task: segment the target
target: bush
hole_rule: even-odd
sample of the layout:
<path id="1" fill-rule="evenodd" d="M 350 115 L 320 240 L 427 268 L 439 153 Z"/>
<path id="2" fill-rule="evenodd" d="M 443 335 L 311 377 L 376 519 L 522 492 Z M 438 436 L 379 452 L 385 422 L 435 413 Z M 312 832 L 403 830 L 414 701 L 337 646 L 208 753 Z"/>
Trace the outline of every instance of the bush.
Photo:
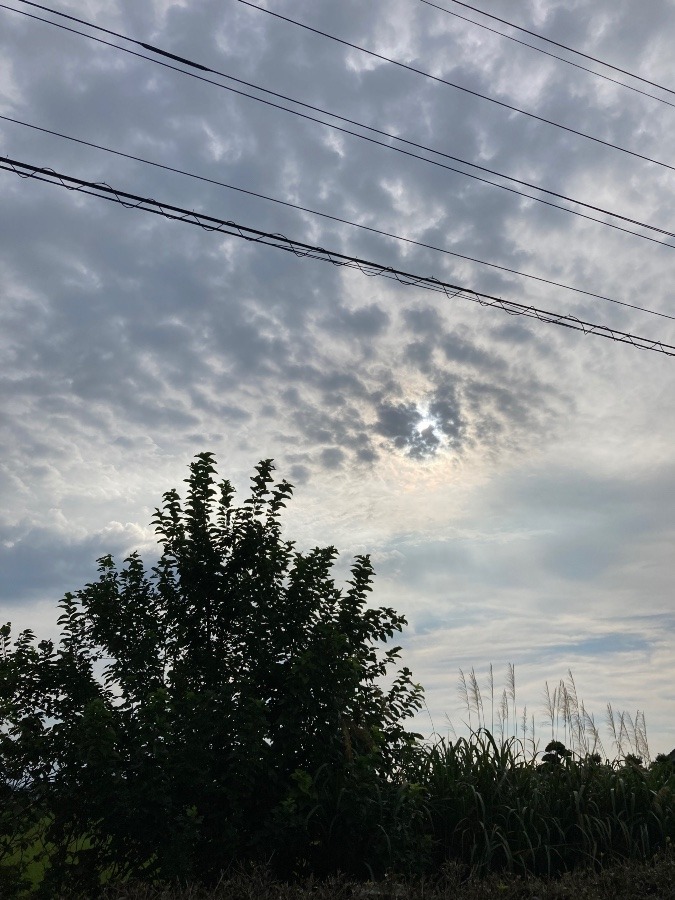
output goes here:
<path id="1" fill-rule="evenodd" d="M 387 692 L 380 683 L 398 657 L 400 648 L 378 649 L 407 623 L 390 608 L 367 608 L 373 573 L 367 555 L 355 559 L 346 591 L 337 588 L 330 574 L 338 552 L 332 546 L 302 553 L 281 536 L 280 514 L 293 492 L 287 481 L 274 484 L 270 459 L 257 465 L 249 498 L 237 508 L 229 481 L 216 482 L 213 455 L 204 452 L 191 464 L 185 503 L 174 489 L 165 494 L 154 520 L 161 548 L 161 559 L 148 573 L 138 555 L 133 553 L 119 570 L 110 555 L 99 560 L 99 578 L 61 601 L 61 642 L 37 641 L 29 630 L 12 642 L 9 625 L 3 629 L 4 652 L 0 661 L 0 740 L 2 788 L 15 804 L 12 834 L 5 816 L 0 854 L 9 862 L 33 827 L 44 869 L 41 891 L 47 897 L 65 889 L 97 892 L 102 881 L 135 877 L 211 881 L 236 860 L 264 860 L 285 875 L 308 865 L 315 871 L 382 872 L 398 849 L 396 831 L 401 805 L 416 806 L 416 794 L 399 783 L 400 768 L 418 738 L 400 724 L 420 706 L 422 690 L 403 667 Z"/>

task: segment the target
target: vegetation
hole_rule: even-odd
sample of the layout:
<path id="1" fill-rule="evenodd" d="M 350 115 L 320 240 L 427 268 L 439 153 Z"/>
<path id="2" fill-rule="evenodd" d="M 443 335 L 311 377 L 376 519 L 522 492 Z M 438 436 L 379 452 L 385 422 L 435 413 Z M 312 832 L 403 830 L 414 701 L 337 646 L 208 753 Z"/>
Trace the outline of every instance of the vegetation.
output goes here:
<path id="1" fill-rule="evenodd" d="M 153 888 L 146 885 L 122 886 L 107 892 L 104 900 L 348 900 L 483 900 L 587 900 L 637 900 L 643 898 L 658 900 L 672 900 L 675 895 L 675 856 L 669 852 L 648 863 L 624 863 L 595 872 L 588 870 L 566 874 L 555 880 L 501 873 L 483 877 L 467 876 L 458 865 L 449 864 L 434 878 L 391 878 L 377 884 L 356 884 L 343 877 L 331 877 L 321 882 L 309 879 L 299 883 L 285 883 L 273 878 L 263 870 L 242 871 L 226 875 L 214 890 L 205 890 L 195 886 L 180 888 L 166 886 Z"/>
<path id="2" fill-rule="evenodd" d="M 422 690 L 406 667 L 395 673 L 388 690 L 382 686 L 401 650 L 384 646 L 407 623 L 391 609 L 366 606 L 373 575 L 368 556 L 356 557 L 346 589 L 338 590 L 331 575 L 337 552 L 332 546 L 302 553 L 282 537 L 279 517 L 293 490 L 285 480 L 275 484 L 269 459 L 256 466 L 250 496 L 238 507 L 229 481 L 217 482 L 212 455 L 200 454 L 191 465 L 185 502 L 169 490 L 154 520 L 161 547 L 160 561 L 148 572 L 136 553 L 119 570 L 110 556 L 100 559 L 98 580 L 62 600 L 58 646 L 24 631 L 13 640 L 9 624 L 1 630 L 0 675 L 0 893 L 3 897 L 112 896 L 169 896 L 163 886 L 192 884 L 251 898 L 258 877 L 260 896 L 282 896 L 277 882 L 302 884 L 308 879 L 414 879 L 442 890 L 454 879 L 470 890 L 474 878 L 549 876 L 630 864 L 671 865 L 667 850 L 675 834 L 675 766 L 670 756 L 649 761 L 643 718 L 612 717 L 618 760 L 610 763 L 572 682 L 548 694 L 551 740 L 540 754 L 526 715 L 517 715 L 513 666 L 495 716 L 494 681 L 490 678 L 490 728 L 475 673 L 461 677 L 472 736 L 426 743 L 402 724 L 422 705 Z M 357 890 L 329 881 L 342 897 Z"/>

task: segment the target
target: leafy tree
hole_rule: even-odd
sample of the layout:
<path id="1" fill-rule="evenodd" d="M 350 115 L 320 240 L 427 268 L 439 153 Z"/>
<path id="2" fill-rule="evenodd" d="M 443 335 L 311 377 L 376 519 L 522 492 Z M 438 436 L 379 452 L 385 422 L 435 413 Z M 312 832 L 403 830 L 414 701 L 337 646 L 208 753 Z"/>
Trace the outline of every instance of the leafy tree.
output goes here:
<path id="1" fill-rule="evenodd" d="M 65 887 L 96 893 L 102 876 L 212 880 L 234 860 L 263 859 L 285 875 L 305 866 L 320 874 L 334 869 L 382 871 L 401 847 L 410 845 L 406 827 L 419 813 L 418 792 L 400 777 L 418 739 L 401 725 L 420 706 L 422 690 L 403 667 L 387 691 L 381 684 L 401 650 L 380 648 L 407 624 L 393 609 L 367 607 L 373 572 L 368 556 L 356 556 L 346 590 L 339 590 L 330 574 L 338 552 L 332 546 L 303 553 L 281 535 L 280 514 L 293 493 L 289 482 L 274 483 L 272 460 L 264 460 L 255 468 L 250 496 L 238 507 L 229 481 L 217 482 L 213 455 L 203 452 L 191 463 L 185 502 L 171 489 L 153 518 L 161 547 L 159 562 L 148 572 L 135 552 L 119 570 L 110 555 L 99 560 L 98 579 L 61 601 L 61 641 L 37 643 L 29 630 L 12 642 L 9 626 L 4 627 L 0 663 L 0 791 L 12 806 L 13 831 L 6 816 L 0 816 L 0 861 L 15 861 L 18 842 L 42 851 L 46 868 L 41 890 L 46 897 Z"/>

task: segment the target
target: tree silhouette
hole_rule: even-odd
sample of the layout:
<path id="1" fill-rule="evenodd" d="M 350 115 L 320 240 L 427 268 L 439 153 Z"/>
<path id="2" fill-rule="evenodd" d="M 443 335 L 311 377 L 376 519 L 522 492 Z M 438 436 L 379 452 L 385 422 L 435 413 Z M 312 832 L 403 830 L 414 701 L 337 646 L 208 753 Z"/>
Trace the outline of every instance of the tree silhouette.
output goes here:
<path id="1" fill-rule="evenodd" d="M 39 642 L 26 630 L 13 643 L 8 625 L 2 631 L 4 652 L 0 658 L 0 750 L 4 813 L 0 813 L 0 854 L 8 858 L 20 839 L 35 848 L 36 835 L 49 864 L 42 887 L 45 896 L 67 886 L 96 893 L 102 871 L 114 877 L 214 878 L 234 860 L 265 859 L 282 872 L 304 863 L 316 871 L 384 866 L 396 847 L 387 831 L 387 795 L 402 797 L 399 773 L 418 738 L 401 725 L 420 706 L 422 690 L 402 667 L 387 690 L 381 684 L 401 650 L 380 648 L 407 623 L 391 609 L 366 606 L 374 574 L 368 556 L 356 556 L 346 590 L 337 588 L 331 574 L 337 552 L 332 546 L 303 553 L 281 535 L 280 514 L 293 493 L 289 482 L 274 483 L 271 459 L 257 465 L 248 499 L 236 507 L 231 482 L 217 482 L 213 454 L 201 453 L 191 462 L 184 503 L 174 489 L 166 493 L 154 519 L 162 556 L 148 572 L 135 552 L 119 570 L 110 555 L 99 560 L 98 579 L 61 601 L 60 643 Z"/>

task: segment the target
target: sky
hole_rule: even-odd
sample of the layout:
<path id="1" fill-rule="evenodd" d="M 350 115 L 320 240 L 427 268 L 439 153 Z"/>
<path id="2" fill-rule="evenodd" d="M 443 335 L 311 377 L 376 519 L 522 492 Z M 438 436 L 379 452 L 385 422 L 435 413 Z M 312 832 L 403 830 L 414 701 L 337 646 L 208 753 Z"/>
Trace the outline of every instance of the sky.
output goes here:
<path id="1" fill-rule="evenodd" d="M 605 709 L 645 714 L 652 756 L 674 747 L 675 609 L 673 602 L 675 358 L 472 302 L 257 245 L 0 171 L 0 620 L 54 635 L 58 599 L 95 578 L 97 557 L 140 550 L 151 560 L 156 544 L 150 519 L 165 490 L 182 485 L 193 455 L 208 450 L 244 497 L 256 461 L 268 457 L 296 487 L 283 532 L 301 548 L 333 544 L 341 551 L 335 575 L 342 582 L 355 554 L 370 553 L 377 573 L 372 601 L 406 615 L 401 661 L 426 688 L 426 707 L 410 726 L 424 733 L 464 732 L 469 720 L 457 687 L 459 670 L 475 672 L 490 710 L 486 681 L 492 664 L 498 703 L 509 664 L 514 666 L 518 707 L 547 742 L 543 693 L 571 675 L 612 756 Z M 258 10 L 237 0 L 59 0 L 56 9 L 224 73 L 206 75 L 112 36 L 13 0 L 0 13 L 0 144 L 3 156 L 498 297 L 675 345 L 674 249 L 655 228 L 672 228 L 675 127 L 672 52 L 675 6 L 663 0 L 525 0 L 508 6 L 509 21 L 658 84 L 656 88 L 445 0 L 294 0 L 255 0 Z M 381 141 L 381 145 L 286 112 L 223 87 L 277 102 Z M 200 180 L 39 131 L 28 124 L 199 176 Z M 148 60 L 27 16 L 27 12 L 148 56 Z M 545 193 L 541 189 L 644 223 L 633 225 Z M 507 16 L 500 0 L 475 0 L 486 14 Z M 357 46 L 428 73 L 428 77 L 359 50 Z M 278 203 L 218 185 L 215 181 L 282 201 Z M 576 63 L 571 65 L 516 41 L 529 43 Z M 485 184 L 466 171 L 513 189 Z"/>

